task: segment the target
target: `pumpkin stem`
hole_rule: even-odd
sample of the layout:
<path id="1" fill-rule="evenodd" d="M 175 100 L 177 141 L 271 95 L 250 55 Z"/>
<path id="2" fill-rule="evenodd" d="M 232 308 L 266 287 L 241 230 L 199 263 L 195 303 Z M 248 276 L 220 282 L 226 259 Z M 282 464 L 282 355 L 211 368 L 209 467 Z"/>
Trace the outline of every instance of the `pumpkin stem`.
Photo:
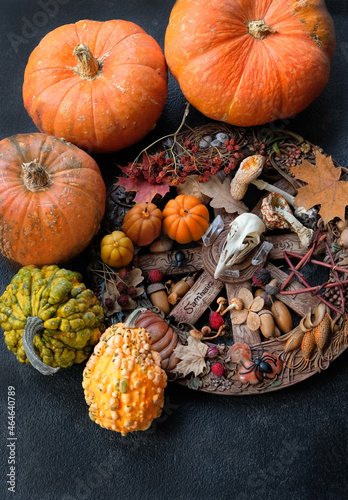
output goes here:
<path id="1" fill-rule="evenodd" d="M 73 54 L 78 58 L 78 64 L 76 70 L 79 76 L 87 80 L 94 79 L 97 75 L 100 69 L 100 64 L 96 58 L 95 58 L 87 45 L 80 44 L 74 48 Z"/>
<path id="2" fill-rule="evenodd" d="M 269 34 L 276 33 L 276 31 L 274 30 L 263 21 L 265 20 L 259 20 L 255 21 L 250 21 L 248 25 L 248 30 L 250 35 L 251 34 L 255 39 L 259 40 L 262 40 L 268 36 Z"/>
<path id="3" fill-rule="evenodd" d="M 23 333 L 22 338 L 22 344 L 27 358 L 32 366 L 39 371 L 42 375 L 50 375 L 56 373 L 60 368 L 54 368 L 42 362 L 42 361 L 37 355 L 34 348 L 33 341 L 35 335 L 40 335 L 44 327 L 44 321 L 37 316 L 32 317 L 28 317 L 26 323 Z"/>
<path id="4" fill-rule="evenodd" d="M 45 190 L 51 186 L 53 182 L 51 175 L 47 172 L 45 168 L 37 162 L 37 158 L 28 163 L 22 163 L 23 181 L 25 187 L 29 190 L 33 192 Z"/>
<path id="5" fill-rule="evenodd" d="M 137 308 L 128 316 L 124 324 L 124 327 L 129 328 L 135 328 L 135 325 L 138 318 L 140 314 L 147 311 L 147 309 L 145 308 Z"/>

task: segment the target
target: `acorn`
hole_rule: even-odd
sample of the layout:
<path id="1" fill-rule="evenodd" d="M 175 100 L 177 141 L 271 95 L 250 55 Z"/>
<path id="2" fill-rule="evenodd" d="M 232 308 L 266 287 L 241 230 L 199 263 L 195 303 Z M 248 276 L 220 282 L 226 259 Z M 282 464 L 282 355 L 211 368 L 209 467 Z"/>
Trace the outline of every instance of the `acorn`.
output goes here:
<path id="1" fill-rule="evenodd" d="M 182 298 L 186 293 L 192 286 L 194 283 L 194 278 L 193 276 L 189 276 L 183 279 L 182 279 L 176 283 L 175 283 L 171 289 L 171 293 L 175 293 L 178 297 Z"/>
<path id="2" fill-rule="evenodd" d="M 168 238 L 164 237 L 161 237 L 157 239 L 150 245 L 149 249 L 150 253 L 156 253 L 169 252 L 172 248 L 174 244 L 174 241 Z"/>
<path id="3" fill-rule="evenodd" d="M 289 310 L 285 304 L 279 300 L 275 300 L 272 305 L 271 309 L 274 319 L 276 325 L 282 333 L 287 333 L 292 330 L 293 326 L 293 322 L 291 314 Z"/>
<path id="4" fill-rule="evenodd" d="M 276 279 L 272 279 L 265 287 L 265 292 L 270 295 L 273 296 L 277 295 L 279 293 L 280 289 L 278 281 Z"/>
<path id="5" fill-rule="evenodd" d="M 272 313 L 268 310 L 263 309 L 258 313 L 260 317 L 260 330 L 263 336 L 268 339 L 276 337 L 275 332 L 275 324 L 274 319 Z"/>
<path id="6" fill-rule="evenodd" d="M 166 315 L 170 314 L 171 308 L 166 291 L 165 286 L 161 283 L 152 283 L 147 288 L 147 294 L 151 302 L 154 306 L 159 308 Z"/>

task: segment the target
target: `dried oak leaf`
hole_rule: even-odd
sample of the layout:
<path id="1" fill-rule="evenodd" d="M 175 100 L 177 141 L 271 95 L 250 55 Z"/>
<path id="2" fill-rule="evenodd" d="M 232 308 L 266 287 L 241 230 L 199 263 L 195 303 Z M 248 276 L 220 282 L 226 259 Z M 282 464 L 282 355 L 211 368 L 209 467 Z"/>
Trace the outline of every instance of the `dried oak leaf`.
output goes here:
<path id="1" fill-rule="evenodd" d="M 139 284 L 144 280 L 144 277 L 140 268 L 133 268 L 129 273 L 129 277 L 125 280 L 128 286 L 132 286 L 136 287 Z"/>
<path id="2" fill-rule="evenodd" d="M 314 165 L 304 159 L 301 164 L 292 168 L 292 172 L 296 178 L 306 183 L 307 185 L 298 189 L 298 193 L 295 199 L 295 204 L 308 210 L 316 205 L 320 205 L 320 209 L 319 213 L 325 225 L 336 217 L 345 220 L 345 208 L 348 203 L 348 182 L 340 181 L 342 170 L 341 168 L 336 168 L 331 158 L 317 151 L 316 156 L 316 164 Z"/>
<path id="3" fill-rule="evenodd" d="M 222 184 L 216 176 L 212 176 L 207 183 L 201 183 L 201 193 L 211 198 L 210 205 L 214 208 L 224 208 L 227 212 L 232 214 L 235 213 L 241 214 L 249 211 L 247 206 L 241 201 L 238 201 L 233 198 L 230 191 L 230 178 L 226 177 Z"/>
<path id="4" fill-rule="evenodd" d="M 185 195 L 193 195 L 197 197 L 203 204 L 208 203 L 210 198 L 202 193 L 201 189 L 204 184 L 198 181 L 199 176 L 195 174 L 194 175 L 190 175 L 186 177 L 186 179 L 184 183 L 178 185 L 176 189 L 178 195 L 184 194 Z"/>
<path id="5" fill-rule="evenodd" d="M 206 362 L 205 358 L 208 348 L 208 346 L 200 341 L 193 338 L 194 337 L 189 336 L 187 346 L 179 345 L 175 348 L 174 353 L 181 361 L 176 365 L 175 371 L 183 375 L 184 377 L 190 373 L 193 372 L 195 376 L 200 375 L 206 368 Z"/>

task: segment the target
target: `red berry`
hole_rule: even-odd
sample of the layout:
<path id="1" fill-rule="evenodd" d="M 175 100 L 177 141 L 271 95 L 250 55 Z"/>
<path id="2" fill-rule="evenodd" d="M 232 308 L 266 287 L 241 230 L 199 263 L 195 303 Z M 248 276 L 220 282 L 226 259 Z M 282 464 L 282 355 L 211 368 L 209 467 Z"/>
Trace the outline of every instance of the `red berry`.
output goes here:
<path id="1" fill-rule="evenodd" d="M 131 286 L 127 288 L 127 293 L 131 298 L 135 298 L 137 295 L 137 291 L 135 287 L 133 286 Z"/>
<path id="2" fill-rule="evenodd" d="M 220 363 L 214 363 L 211 368 L 212 373 L 217 376 L 220 377 L 221 377 L 224 375 L 225 371 L 225 367 Z"/>
<path id="3" fill-rule="evenodd" d="M 129 302 L 129 296 L 124 294 L 123 294 L 118 297 L 117 301 L 120 306 L 123 307 L 127 306 Z"/>
<path id="4" fill-rule="evenodd" d="M 129 270 L 127 268 L 123 267 L 119 269 L 118 274 L 121 279 L 124 280 L 128 278 L 129 278 Z"/>
<path id="5" fill-rule="evenodd" d="M 126 283 L 122 282 L 118 282 L 116 286 L 118 291 L 122 294 L 122 293 L 126 292 L 127 288 L 127 287 Z"/>
<path id="6" fill-rule="evenodd" d="M 224 325 L 224 320 L 222 316 L 218 313 L 216 312 L 212 312 L 209 317 L 209 323 L 210 327 L 214 330 L 218 330 L 220 327 L 220 326 Z"/>
<path id="7" fill-rule="evenodd" d="M 163 272 L 159 270 L 155 269 L 153 270 L 151 270 L 148 275 L 148 280 L 152 283 L 158 283 L 162 281 L 163 277 Z"/>
<path id="8" fill-rule="evenodd" d="M 108 309 L 112 309 L 114 305 L 114 303 L 113 299 L 108 297 L 108 298 L 105 299 L 105 305 Z"/>

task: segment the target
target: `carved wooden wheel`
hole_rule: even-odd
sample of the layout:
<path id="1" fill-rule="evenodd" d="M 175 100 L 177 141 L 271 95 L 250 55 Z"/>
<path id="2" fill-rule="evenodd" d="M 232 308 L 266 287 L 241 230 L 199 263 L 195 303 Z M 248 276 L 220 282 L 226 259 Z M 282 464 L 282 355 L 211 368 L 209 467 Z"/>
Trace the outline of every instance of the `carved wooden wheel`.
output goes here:
<path id="1" fill-rule="evenodd" d="M 175 367 L 167 371 L 169 379 L 197 390 L 221 394 L 236 395 L 263 393 L 286 387 L 303 380 L 324 369 L 348 347 L 348 331 L 345 312 L 337 313 L 337 307 L 330 308 L 330 303 L 336 303 L 327 293 L 335 288 L 325 281 L 313 286 L 312 292 L 303 292 L 309 285 L 301 283 L 300 256 L 306 256 L 314 261 L 326 258 L 331 280 L 334 286 L 336 269 L 348 270 L 348 254 L 344 247 L 338 245 L 340 234 L 333 222 L 324 227 L 322 219 L 318 216 L 314 231 L 317 241 L 308 248 L 302 246 L 295 232 L 267 230 L 262 236 L 261 241 L 241 262 L 235 264 L 217 279 L 213 277 L 231 224 L 238 214 L 229 214 L 222 208 L 211 209 L 212 220 L 219 215 L 223 219 L 223 229 L 211 244 L 176 245 L 168 252 L 150 253 L 147 248 L 142 248 L 133 259 L 133 266 L 141 271 L 146 280 L 149 272 L 155 269 L 163 272 L 166 278 L 179 280 L 182 276 L 195 275 L 195 282 L 190 289 L 172 309 L 167 318 L 177 337 L 177 342 L 172 342 L 172 359 L 176 357 Z M 193 328 L 199 331 L 206 322 L 210 311 L 217 309 L 217 297 L 225 297 L 228 304 L 245 289 L 254 292 L 253 276 L 258 268 L 264 268 L 279 285 L 288 281 L 287 286 L 277 289 L 271 300 L 283 302 L 295 318 L 292 330 L 270 339 L 265 338 L 258 329 L 250 329 L 245 322 L 235 324 L 233 309 L 224 315 L 226 324 L 225 335 L 216 337 L 213 341 L 193 338 L 189 332 Z M 112 217 L 106 221 L 104 232 L 120 228 L 120 222 L 125 213 L 132 205 L 131 199 L 125 200 L 124 189 L 114 185 L 109 194 L 109 209 L 112 205 Z M 262 219 L 261 204 L 268 192 L 254 190 L 246 205 L 249 211 Z M 296 194 L 291 177 L 286 173 L 273 182 L 274 186 L 292 195 Z M 264 258 L 255 264 L 254 258 L 263 242 L 271 243 L 272 248 Z M 298 146 L 298 138 L 291 143 L 292 134 L 287 135 L 282 130 L 282 137 L 286 136 L 283 152 Z M 152 307 L 145 293 L 137 298 L 137 305 Z M 243 130 L 238 130 L 244 150 L 248 145 L 248 134 Z M 346 284 L 339 282 L 335 289 L 340 297 L 344 297 Z M 127 311 L 118 311 L 115 316 L 109 315 L 109 321 L 118 322 Z M 289 280 L 289 259 L 294 259 L 292 272 L 296 276 Z M 189 133 L 194 136 L 195 132 L 200 141 L 203 134 L 199 128 Z M 176 265 L 177 252 L 181 252 L 181 266 Z M 222 124 L 223 132 L 237 130 Z M 99 288 L 104 281 L 93 276 Z M 273 152 L 267 156 L 275 164 Z M 99 296 L 102 303 L 104 290 L 100 290 Z M 192 372 L 188 366 L 190 357 L 193 365 Z M 312 154 L 308 151 L 301 156 L 307 158 Z M 336 253 L 327 252 L 334 245 Z M 255 130 L 251 134 L 255 143 Z M 217 364 L 221 370 L 212 368 Z M 283 260 L 286 254 L 288 261 Z"/>

